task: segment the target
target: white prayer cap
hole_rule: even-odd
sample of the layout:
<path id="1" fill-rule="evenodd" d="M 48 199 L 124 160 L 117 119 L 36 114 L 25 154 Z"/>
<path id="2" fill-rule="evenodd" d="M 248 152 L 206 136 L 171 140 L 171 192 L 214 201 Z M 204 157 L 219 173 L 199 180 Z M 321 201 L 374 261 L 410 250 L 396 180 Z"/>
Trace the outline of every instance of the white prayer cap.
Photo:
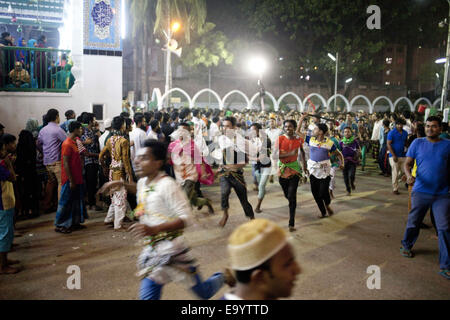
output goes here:
<path id="1" fill-rule="evenodd" d="M 283 229 L 273 222 L 266 219 L 254 219 L 238 227 L 231 235 L 228 242 L 228 252 L 230 257 L 232 269 L 242 271 L 252 269 L 260 265 L 268 260 L 281 250 L 288 242 L 286 235 Z"/>

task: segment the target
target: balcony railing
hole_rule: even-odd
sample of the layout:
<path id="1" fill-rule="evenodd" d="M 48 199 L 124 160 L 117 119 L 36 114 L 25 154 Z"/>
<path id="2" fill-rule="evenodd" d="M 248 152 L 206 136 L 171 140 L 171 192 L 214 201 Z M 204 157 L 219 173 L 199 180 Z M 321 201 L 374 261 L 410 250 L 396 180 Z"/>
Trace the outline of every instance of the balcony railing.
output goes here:
<path id="1" fill-rule="evenodd" d="M 0 91 L 39 92 L 53 92 L 68 93 L 75 80 L 70 70 L 72 66 L 67 64 L 70 50 L 65 50 L 41 48 L 18 47 L 0 46 Z"/>

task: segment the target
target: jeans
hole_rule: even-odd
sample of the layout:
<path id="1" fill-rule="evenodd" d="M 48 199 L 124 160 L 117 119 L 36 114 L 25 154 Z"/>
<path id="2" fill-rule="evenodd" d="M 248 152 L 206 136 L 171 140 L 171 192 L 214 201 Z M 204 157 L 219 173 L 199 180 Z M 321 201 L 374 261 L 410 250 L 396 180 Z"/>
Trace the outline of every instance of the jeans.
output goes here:
<path id="1" fill-rule="evenodd" d="M 88 206 L 92 206 L 96 205 L 96 199 L 95 197 L 98 189 L 97 187 L 98 183 L 99 165 L 95 163 L 93 163 L 85 165 L 85 176 L 86 186 L 88 197 Z"/>
<path id="2" fill-rule="evenodd" d="M 294 228 L 295 224 L 295 218 L 297 202 L 297 190 L 300 179 L 299 175 L 295 175 L 287 179 L 279 177 L 279 182 L 283 190 L 285 198 L 288 199 L 289 203 L 289 226 Z"/>
<path id="3" fill-rule="evenodd" d="M 229 197 L 231 192 L 231 188 L 233 188 L 237 195 L 244 210 L 245 214 L 248 218 L 253 218 L 254 214 L 253 209 L 250 203 L 248 202 L 247 191 L 244 178 L 242 173 L 233 173 L 236 177 L 231 174 L 224 176 L 220 177 L 221 197 L 221 206 L 223 210 L 229 208 Z"/>
<path id="4" fill-rule="evenodd" d="M 347 192 L 351 193 L 351 185 L 354 184 L 355 180 L 356 164 L 352 162 L 348 161 L 350 162 L 346 162 L 344 168 L 343 172 L 344 180 L 346 187 Z"/>
<path id="5" fill-rule="evenodd" d="M 266 167 L 268 168 L 260 168 L 260 171 L 255 171 L 255 175 L 257 179 L 258 185 L 259 183 L 258 190 L 258 199 L 260 200 L 264 198 L 266 190 L 265 190 L 267 183 L 268 180 L 270 176 L 271 171 L 271 167 Z"/>
<path id="6" fill-rule="evenodd" d="M 331 178 L 330 176 L 324 179 L 319 179 L 314 176 L 311 173 L 310 177 L 311 191 L 323 217 L 326 215 L 326 208 L 331 202 L 329 191 L 329 186 Z"/>
<path id="7" fill-rule="evenodd" d="M 419 235 L 420 230 L 420 226 L 429 208 L 431 207 L 434 217 L 438 233 L 439 253 L 439 261 L 441 269 L 450 269 L 450 259 L 449 255 L 450 241 L 450 230 L 449 226 L 450 214 L 450 197 L 448 194 L 444 195 L 434 195 L 412 191 L 412 210 L 409 212 L 407 224 L 403 240 L 401 242 L 404 248 L 410 250 L 414 245 Z"/>
<path id="8" fill-rule="evenodd" d="M 224 277 L 222 273 L 217 273 L 213 274 L 210 278 L 203 282 L 201 277 L 197 272 L 194 275 L 196 285 L 190 288 L 196 295 L 202 299 L 209 299 L 220 290 L 224 283 Z M 163 285 L 159 284 L 148 278 L 144 278 L 141 282 L 140 293 L 140 300 L 160 300 L 162 291 Z"/>

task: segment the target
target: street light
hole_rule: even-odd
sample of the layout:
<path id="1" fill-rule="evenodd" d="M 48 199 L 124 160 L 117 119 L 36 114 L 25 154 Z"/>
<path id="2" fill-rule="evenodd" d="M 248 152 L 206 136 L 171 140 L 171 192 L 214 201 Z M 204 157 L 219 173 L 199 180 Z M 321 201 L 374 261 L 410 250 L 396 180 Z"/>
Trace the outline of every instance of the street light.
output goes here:
<path id="1" fill-rule="evenodd" d="M 436 60 L 435 63 L 438 64 L 442 64 L 446 62 L 446 58 L 440 58 Z"/>
<path id="2" fill-rule="evenodd" d="M 344 82 L 347 84 L 351 82 L 352 82 L 353 79 L 351 78 L 348 79 Z"/>
<path id="3" fill-rule="evenodd" d="M 265 59 L 263 57 L 259 56 L 255 56 L 255 57 L 250 58 L 248 64 L 248 71 L 258 76 L 258 84 L 260 92 L 261 104 L 261 110 L 264 111 L 264 103 L 265 89 L 262 80 L 263 75 L 267 68 L 267 63 Z"/>
<path id="4" fill-rule="evenodd" d="M 180 23 L 176 22 L 175 21 L 172 25 L 172 32 L 174 32 L 174 33 L 178 31 L 179 30 L 181 26 Z"/>
<path id="5" fill-rule="evenodd" d="M 335 97 L 337 93 L 337 89 L 338 73 L 338 61 L 339 57 L 337 52 L 336 55 L 336 57 L 334 56 L 330 53 L 328 53 L 328 57 L 334 61 L 336 62 L 335 71 L 335 89 L 334 93 Z M 334 110 L 336 110 L 336 97 L 334 100 Z"/>
<path id="6" fill-rule="evenodd" d="M 178 44 L 176 40 L 172 38 L 173 34 L 178 31 L 181 27 L 180 23 L 176 22 L 175 21 L 172 25 L 168 24 L 168 28 L 167 32 L 163 31 L 167 41 L 167 47 L 166 49 L 167 53 L 167 57 L 166 62 L 167 60 L 166 69 L 166 76 L 165 93 L 167 93 L 170 89 L 170 78 L 171 58 L 171 54 L 172 52 L 178 55 L 179 57 L 181 54 L 181 48 L 178 48 Z M 167 102 L 169 99 L 169 97 L 167 97 Z M 168 102 L 167 107 L 169 104 Z"/>

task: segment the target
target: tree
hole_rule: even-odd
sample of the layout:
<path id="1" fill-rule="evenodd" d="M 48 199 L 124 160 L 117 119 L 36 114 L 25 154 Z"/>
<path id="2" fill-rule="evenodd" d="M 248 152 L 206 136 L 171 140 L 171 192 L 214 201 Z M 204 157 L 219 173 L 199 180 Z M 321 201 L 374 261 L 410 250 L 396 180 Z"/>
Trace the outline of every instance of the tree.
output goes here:
<path id="1" fill-rule="evenodd" d="M 208 22 L 200 33 L 192 38 L 190 45 L 186 47 L 180 62 L 185 66 L 192 69 L 198 66 L 202 66 L 207 68 L 216 67 L 222 62 L 226 64 L 231 64 L 233 61 L 233 54 L 229 51 L 228 44 L 228 39 L 223 32 L 217 31 L 213 31 L 216 25 Z"/>
<path id="2" fill-rule="evenodd" d="M 150 91 L 148 83 L 148 60 L 149 46 L 153 43 L 155 34 L 159 35 L 163 34 L 163 30 L 167 30 L 170 26 L 171 21 L 179 21 L 182 26 L 181 32 L 184 32 L 184 40 L 189 44 L 191 37 L 191 30 L 195 33 L 202 32 L 205 23 L 206 15 L 206 4 L 205 0 L 132 0 L 130 7 L 133 25 L 133 35 L 136 52 L 141 44 L 141 56 L 142 60 L 141 77 L 141 89 L 142 95 Z M 135 61 L 135 66 L 137 65 L 137 61 Z"/>
<path id="3" fill-rule="evenodd" d="M 424 35 L 420 40 L 431 42 L 440 37 L 432 25 L 437 22 L 436 17 L 441 16 L 439 8 L 443 4 L 428 3 L 425 11 L 423 5 L 413 0 L 409 1 L 371 1 L 370 4 L 378 4 L 382 10 L 382 30 L 369 30 L 366 25 L 366 21 L 369 16 L 366 12 L 369 2 L 362 0 L 356 0 L 350 3 L 344 0 L 325 1 L 311 0 L 292 0 L 288 1 L 268 0 L 241 0 L 240 6 L 249 22 L 249 26 L 254 30 L 259 38 L 274 39 L 284 50 L 285 61 L 283 65 L 284 71 L 290 74 L 293 79 L 298 79 L 299 68 L 322 77 L 326 81 L 331 96 L 334 85 L 335 63 L 327 57 L 327 53 L 339 53 L 340 64 L 339 68 L 340 78 L 352 76 L 354 85 L 356 79 L 365 79 L 382 69 L 383 65 L 381 59 L 377 61 L 379 54 L 387 42 L 401 43 L 405 42 L 414 43 L 418 30 L 422 30 Z M 427 11 L 431 5 L 432 10 Z"/>
<path id="4" fill-rule="evenodd" d="M 132 32 L 134 47 L 134 64 L 135 80 L 138 76 L 138 57 L 141 56 L 142 66 L 140 71 L 141 79 L 141 98 L 144 99 L 144 94 L 150 92 L 148 81 L 148 68 L 147 63 L 149 46 L 153 41 L 154 14 L 153 13 L 157 2 L 153 0 L 133 0 L 130 7 L 130 11 L 133 18 L 133 32 Z M 141 44 L 141 53 L 139 56 L 139 44 Z"/>

